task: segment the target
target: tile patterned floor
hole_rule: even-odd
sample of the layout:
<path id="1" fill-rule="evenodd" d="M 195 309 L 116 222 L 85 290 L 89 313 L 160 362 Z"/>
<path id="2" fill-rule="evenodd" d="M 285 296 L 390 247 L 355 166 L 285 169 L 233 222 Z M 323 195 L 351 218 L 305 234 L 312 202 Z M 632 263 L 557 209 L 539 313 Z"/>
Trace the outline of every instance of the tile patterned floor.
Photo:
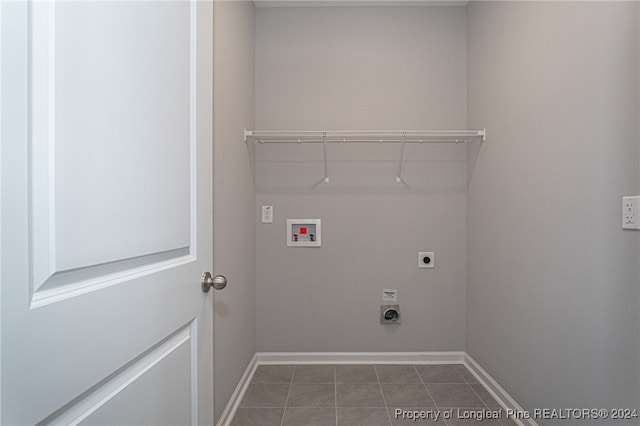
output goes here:
<path id="1" fill-rule="evenodd" d="M 232 422 L 231 426 L 395 426 L 399 425 L 464 426 L 511 426 L 515 424 L 502 414 L 502 418 L 478 420 L 479 416 L 498 413 L 501 408 L 486 390 L 464 366 L 459 365 L 263 365 L 258 367 Z"/>

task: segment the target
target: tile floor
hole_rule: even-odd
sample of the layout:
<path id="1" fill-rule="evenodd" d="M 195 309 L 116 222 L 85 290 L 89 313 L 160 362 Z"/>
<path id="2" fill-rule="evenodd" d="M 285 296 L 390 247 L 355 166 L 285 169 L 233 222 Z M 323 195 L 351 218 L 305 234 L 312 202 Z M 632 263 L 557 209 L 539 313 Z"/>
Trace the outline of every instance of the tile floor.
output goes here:
<path id="1" fill-rule="evenodd" d="M 477 420 L 479 416 L 499 413 L 500 407 L 485 389 L 463 365 L 261 365 L 257 369 L 231 424 L 233 426 L 383 426 L 409 425 L 458 426 L 476 425 L 489 426 L 511 426 L 515 424 L 501 412 L 502 418 Z"/>

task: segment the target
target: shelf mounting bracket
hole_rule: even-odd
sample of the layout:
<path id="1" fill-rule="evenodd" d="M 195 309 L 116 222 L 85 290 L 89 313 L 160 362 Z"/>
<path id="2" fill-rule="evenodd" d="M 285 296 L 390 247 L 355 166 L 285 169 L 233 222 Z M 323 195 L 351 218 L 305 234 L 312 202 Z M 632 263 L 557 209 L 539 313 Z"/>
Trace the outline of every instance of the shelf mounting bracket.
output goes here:
<path id="1" fill-rule="evenodd" d="M 405 142 L 406 142 L 406 132 L 403 132 L 402 134 L 400 148 L 398 160 L 397 172 L 396 177 L 396 182 L 398 183 L 402 183 L 401 173 L 402 169 L 403 158 Z"/>
<path id="2" fill-rule="evenodd" d="M 324 167 L 324 183 L 329 183 L 328 171 L 327 164 L 327 133 L 323 131 L 323 147 Z"/>

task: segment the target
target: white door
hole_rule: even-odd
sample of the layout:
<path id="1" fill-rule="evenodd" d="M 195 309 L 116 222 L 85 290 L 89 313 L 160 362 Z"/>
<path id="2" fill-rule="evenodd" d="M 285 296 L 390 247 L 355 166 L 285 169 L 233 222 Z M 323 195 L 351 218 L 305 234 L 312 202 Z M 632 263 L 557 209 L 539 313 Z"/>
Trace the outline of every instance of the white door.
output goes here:
<path id="1" fill-rule="evenodd" d="M 213 423 L 212 294 L 201 291 L 200 278 L 204 271 L 211 270 L 212 3 L 191 1 L 4 2 L 0 2 L 0 79 L 1 287 L 0 422 L 4 425 L 45 423 L 66 424 L 186 425 Z"/>

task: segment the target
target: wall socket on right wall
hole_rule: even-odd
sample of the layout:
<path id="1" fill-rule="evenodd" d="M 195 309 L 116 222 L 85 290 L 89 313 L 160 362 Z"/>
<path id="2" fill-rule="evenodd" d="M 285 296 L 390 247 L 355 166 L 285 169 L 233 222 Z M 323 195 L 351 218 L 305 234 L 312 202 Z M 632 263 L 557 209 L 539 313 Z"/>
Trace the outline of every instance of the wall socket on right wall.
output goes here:
<path id="1" fill-rule="evenodd" d="M 435 268 L 435 253 L 433 252 L 419 252 L 418 255 L 418 268 Z"/>
<path id="2" fill-rule="evenodd" d="M 640 196 L 624 196 L 622 206 L 622 228 L 625 229 L 636 230 L 640 230 L 639 209 L 640 200 Z"/>

